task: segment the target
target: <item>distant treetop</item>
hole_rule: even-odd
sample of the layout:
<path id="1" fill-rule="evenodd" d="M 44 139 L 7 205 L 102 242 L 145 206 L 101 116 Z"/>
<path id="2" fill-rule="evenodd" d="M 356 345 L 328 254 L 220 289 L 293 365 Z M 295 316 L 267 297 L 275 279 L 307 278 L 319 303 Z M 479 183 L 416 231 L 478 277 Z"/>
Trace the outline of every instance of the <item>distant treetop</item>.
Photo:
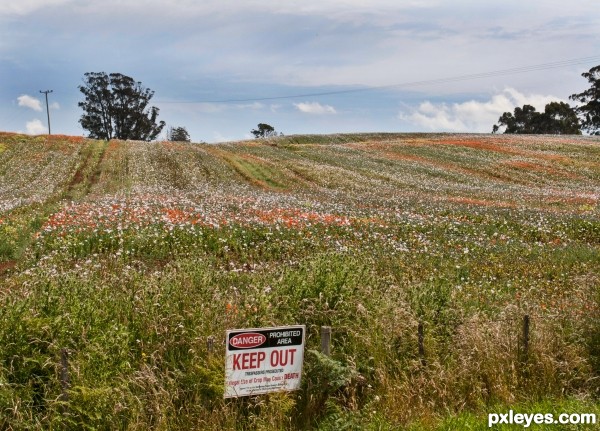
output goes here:
<path id="1" fill-rule="evenodd" d="M 581 74 L 591 84 L 590 88 L 581 93 L 573 94 L 568 98 L 583 104 L 573 108 L 565 102 L 552 102 L 546 105 L 543 113 L 536 112 L 535 107 L 525 104 L 522 108 L 516 107 L 514 113 L 506 112 L 500 117 L 497 124 L 493 126 L 492 133 L 498 132 L 502 126 L 506 127 L 503 133 L 534 134 L 581 134 L 582 130 L 594 135 L 600 135 L 600 64 Z"/>
<path id="2" fill-rule="evenodd" d="M 251 132 L 254 136 L 257 139 L 277 136 L 277 133 L 274 128 L 268 124 L 263 123 L 259 123 L 256 129 L 251 130 Z"/>
<path id="3" fill-rule="evenodd" d="M 186 129 L 185 127 L 170 127 L 167 132 L 167 140 L 171 141 L 182 142 L 190 142 L 191 140 L 189 134 Z"/>
<path id="4" fill-rule="evenodd" d="M 575 110 L 566 103 L 562 102 L 552 102 L 547 104 L 543 113 L 537 112 L 534 106 L 524 104 L 522 108 L 518 107 L 514 108 L 514 113 L 506 112 L 499 118 L 498 124 L 493 126 L 493 133 L 496 133 L 502 126 L 506 126 L 504 133 L 511 134 L 581 134 L 580 125 Z"/>

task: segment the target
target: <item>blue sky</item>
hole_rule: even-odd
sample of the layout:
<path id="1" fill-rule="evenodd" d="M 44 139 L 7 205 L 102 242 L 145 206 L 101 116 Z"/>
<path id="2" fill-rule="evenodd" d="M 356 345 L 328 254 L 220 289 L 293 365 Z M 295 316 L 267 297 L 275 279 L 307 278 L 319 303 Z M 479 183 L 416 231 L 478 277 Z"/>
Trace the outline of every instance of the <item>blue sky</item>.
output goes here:
<path id="1" fill-rule="evenodd" d="M 185 126 L 194 141 L 212 142 L 250 138 L 250 130 L 263 121 L 285 134 L 383 131 L 387 132 L 489 132 L 501 113 L 530 102 L 540 110 L 551 100 L 568 100 L 568 95 L 588 88 L 581 74 L 600 63 L 600 10 L 596 0 L 459 1 L 345 0 L 130 0 L 0 0 L 0 130 L 38 134 L 47 131 L 45 105 L 41 90 L 53 89 L 49 96 L 52 133 L 86 135 L 79 123 L 81 94 L 78 89 L 85 72 L 118 72 L 131 76 L 156 92 L 151 104 L 160 108 L 159 118 L 171 126 Z M 520 73 L 496 73 L 484 78 L 454 80 L 450 78 L 525 67 L 529 71 Z"/>

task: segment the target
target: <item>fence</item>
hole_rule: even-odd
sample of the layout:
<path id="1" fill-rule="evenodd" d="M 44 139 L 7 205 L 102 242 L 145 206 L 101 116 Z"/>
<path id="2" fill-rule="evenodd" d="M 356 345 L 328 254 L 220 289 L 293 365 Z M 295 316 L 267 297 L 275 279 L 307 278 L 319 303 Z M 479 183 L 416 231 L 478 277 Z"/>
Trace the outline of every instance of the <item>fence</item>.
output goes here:
<path id="1" fill-rule="evenodd" d="M 62 391 L 59 399 L 62 403 L 61 409 L 61 413 L 65 415 L 68 414 L 68 409 L 70 382 L 68 355 L 68 350 L 64 348 L 60 352 L 60 381 Z M 519 356 L 518 360 L 525 365 L 529 361 L 529 356 L 531 329 L 531 316 L 529 314 L 522 316 L 522 330 L 519 339 Z M 417 352 L 420 363 L 423 367 L 427 366 L 425 343 L 426 335 L 426 328 L 424 322 L 418 322 L 417 329 Z M 331 356 L 331 347 L 334 336 L 334 332 L 331 326 L 321 326 L 320 331 L 320 341 L 321 353 L 327 356 Z M 209 356 L 215 354 L 215 336 L 208 336 L 206 342 L 207 352 Z"/>

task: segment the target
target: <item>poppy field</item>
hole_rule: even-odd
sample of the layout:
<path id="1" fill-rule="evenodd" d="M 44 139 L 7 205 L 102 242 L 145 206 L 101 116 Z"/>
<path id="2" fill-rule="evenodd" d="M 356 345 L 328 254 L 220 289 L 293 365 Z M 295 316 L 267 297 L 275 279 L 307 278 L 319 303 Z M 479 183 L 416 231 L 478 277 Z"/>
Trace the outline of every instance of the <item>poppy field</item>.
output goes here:
<path id="1" fill-rule="evenodd" d="M 0 429 L 247 430 L 428 430 L 487 429 L 487 413 L 511 409 L 526 412 L 600 413 L 600 141 L 599 137 L 420 134 L 305 135 L 211 145 L 170 142 L 98 141 L 66 136 L 28 136 L 0 132 Z M 229 329 L 306 324 L 307 342 L 301 391 L 240 399 L 223 399 L 225 331 Z M 332 326 L 331 356 L 320 354 L 320 327 Z M 523 339 L 523 316 L 532 322 L 526 348 Z M 556 425 L 536 429 L 563 429 Z"/>

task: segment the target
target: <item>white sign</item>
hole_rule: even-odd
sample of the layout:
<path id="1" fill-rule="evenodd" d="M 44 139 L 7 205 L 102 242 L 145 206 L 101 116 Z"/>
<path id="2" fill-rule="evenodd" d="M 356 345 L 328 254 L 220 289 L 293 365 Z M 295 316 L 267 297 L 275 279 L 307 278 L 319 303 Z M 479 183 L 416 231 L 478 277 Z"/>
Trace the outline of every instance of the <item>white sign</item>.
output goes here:
<path id="1" fill-rule="evenodd" d="M 278 391 L 288 391 L 300 389 L 304 353 L 305 333 L 305 325 L 283 327 L 228 330 L 226 338 L 225 398 L 255 395 Z"/>

